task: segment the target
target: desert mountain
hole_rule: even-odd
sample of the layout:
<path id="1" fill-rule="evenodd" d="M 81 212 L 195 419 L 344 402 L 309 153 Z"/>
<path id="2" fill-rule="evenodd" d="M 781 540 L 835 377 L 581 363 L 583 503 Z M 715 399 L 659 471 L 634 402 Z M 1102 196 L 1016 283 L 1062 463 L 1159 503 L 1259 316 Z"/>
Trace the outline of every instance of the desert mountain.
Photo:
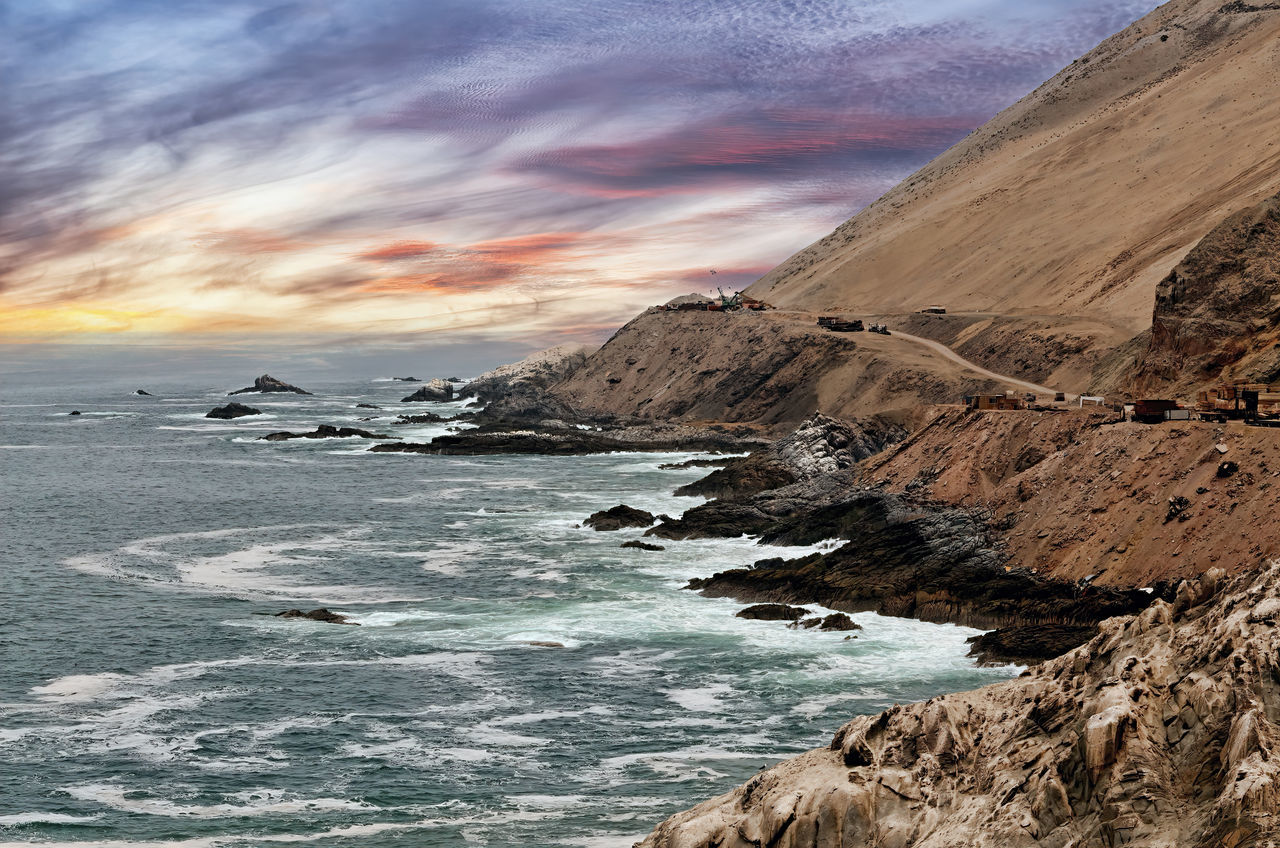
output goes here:
<path id="1" fill-rule="evenodd" d="M 749 293 L 783 307 L 811 310 L 840 308 L 868 313 L 912 311 L 937 302 L 950 309 L 1004 316 L 1064 316 L 1099 341 L 1120 341 L 1148 328 L 1155 286 L 1191 247 L 1223 219 L 1280 191 L 1280 105 L 1274 81 L 1280 77 L 1280 5 L 1210 0 L 1173 0 L 1093 49 L 823 239 L 790 258 L 751 287 Z M 983 327 L 971 326 L 968 335 L 982 334 Z"/>
<path id="2" fill-rule="evenodd" d="M 740 313 L 648 311 L 631 322 L 551 394 L 562 401 L 596 412 L 653 417 L 796 424 L 815 410 L 845 418 L 931 402 L 956 402 L 962 393 L 1020 387 L 962 367 L 905 334 L 940 342 L 962 357 L 994 372 L 1070 392 L 1135 386 L 1135 364 L 1147 350 L 1157 287 L 1216 226 L 1280 192 L 1280 5 L 1214 0 L 1173 0 L 1090 51 L 817 243 L 799 252 L 749 288 L 747 293 L 779 307 L 777 312 Z M 839 337 L 813 326 L 815 316 L 837 312 L 890 323 L 895 337 Z M 947 307 L 947 315 L 920 315 L 919 310 L 934 303 Z M 1246 327 L 1255 315 L 1233 317 Z"/>

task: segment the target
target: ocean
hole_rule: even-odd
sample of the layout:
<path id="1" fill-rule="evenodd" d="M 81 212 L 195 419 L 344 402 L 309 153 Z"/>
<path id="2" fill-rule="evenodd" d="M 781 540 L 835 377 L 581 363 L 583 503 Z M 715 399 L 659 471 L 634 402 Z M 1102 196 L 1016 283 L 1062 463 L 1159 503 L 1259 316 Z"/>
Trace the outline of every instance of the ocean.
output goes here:
<path id="1" fill-rule="evenodd" d="M 56 385 L 11 374 L 0 397 L 2 653 L 0 657 L 0 845 L 252 846 L 297 843 L 325 846 L 628 846 L 667 816 L 748 779 L 761 768 L 820 744 L 852 716 L 1008 678 L 1016 668 L 977 668 L 965 655 L 969 629 L 859 613 L 857 639 L 734 618 L 742 604 L 680 590 L 689 578 L 815 548 L 761 548 L 748 539 L 668 542 L 660 553 L 619 548 L 642 531 L 594 532 L 581 519 L 619 503 L 675 515 L 698 502 L 670 494 L 708 469 L 659 469 L 695 454 L 455 457 L 369 453 L 362 439 L 257 441 L 266 432 L 338 423 L 425 441 L 447 425 L 395 426 L 394 415 L 411 411 L 457 412 L 461 404 L 402 404 L 413 386 L 380 378 L 306 385 L 316 397 L 249 394 L 235 398 L 267 413 L 224 423 L 202 417 L 239 385 L 149 384 L 150 398 L 116 382 Z M 360 627 L 276 618 L 280 610 L 323 606 L 347 616 Z"/>

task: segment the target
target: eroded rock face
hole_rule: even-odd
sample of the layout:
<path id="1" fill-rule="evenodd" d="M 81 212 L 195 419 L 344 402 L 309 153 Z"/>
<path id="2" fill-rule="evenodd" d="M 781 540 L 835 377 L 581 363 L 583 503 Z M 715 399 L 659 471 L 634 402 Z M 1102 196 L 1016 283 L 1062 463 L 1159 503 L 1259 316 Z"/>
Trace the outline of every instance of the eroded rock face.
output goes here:
<path id="1" fill-rule="evenodd" d="M 232 402 L 220 407 L 215 408 L 205 415 L 206 418 L 219 419 L 227 420 L 245 416 L 256 415 L 262 414 L 260 410 L 236 402 Z"/>
<path id="2" fill-rule="evenodd" d="M 860 461 L 876 453 L 884 447 L 884 442 L 872 436 L 860 426 L 846 422 L 815 412 L 795 430 L 766 449 L 734 460 L 703 478 L 676 490 L 677 495 L 699 495 L 712 498 L 740 498 L 850 468 Z"/>
<path id="3" fill-rule="evenodd" d="M 401 399 L 401 402 L 414 402 L 425 401 L 444 402 L 451 401 L 454 396 L 454 389 L 452 384 L 445 380 L 437 378 L 429 381 L 412 394 Z"/>
<path id="4" fill-rule="evenodd" d="M 230 392 L 229 395 L 255 392 L 264 393 L 293 393 L 303 395 L 310 395 L 311 393 L 300 388 L 284 382 L 273 377 L 268 374 L 265 374 L 256 379 L 253 386 Z"/>
<path id="5" fill-rule="evenodd" d="M 736 790 L 668 819 L 640 844 L 643 848 L 757 848 L 868 848 L 872 846 L 1112 848 L 1116 846 L 1265 846 L 1280 837 L 1280 638 L 1280 563 L 1274 563 L 1226 583 L 1217 569 L 1181 587 L 1174 602 L 1159 601 L 1136 616 L 1108 620 L 1090 642 L 1007 682 L 854 719 L 836 733 L 830 745 L 770 768 Z"/>
<path id="6" fill-rule="evenodd" d="M 1228 217 L 1200 241 L 1157 287 L 1149 345 L 1131 376 L 1135 393 L 1184 389 L 1216 379 L 1226 370 L 1231 377 L 1267 382 L 1280 379 L 1280 352 L 1273 344 L 1280 335 L 1280 194 Z"/>

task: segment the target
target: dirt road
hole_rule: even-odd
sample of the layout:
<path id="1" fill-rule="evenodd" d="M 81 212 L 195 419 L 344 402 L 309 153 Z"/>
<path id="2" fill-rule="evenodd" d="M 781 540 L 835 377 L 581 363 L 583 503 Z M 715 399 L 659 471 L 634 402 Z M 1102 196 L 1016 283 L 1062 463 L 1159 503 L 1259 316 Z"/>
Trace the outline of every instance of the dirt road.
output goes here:
<path id="1" fill-rule="evenodd" d="M 1059 390 L 1043 386 L 988 370 L 962 357 L 946 346 L 936 341 L 922 337 L 898 331 L 892 331 L 892 336 L 910 341 L 927 347 L 949 360 L 956 363 L 969 370 L 981 375 L 1039 395 L 1046 394 L 1053 395 Z"/>

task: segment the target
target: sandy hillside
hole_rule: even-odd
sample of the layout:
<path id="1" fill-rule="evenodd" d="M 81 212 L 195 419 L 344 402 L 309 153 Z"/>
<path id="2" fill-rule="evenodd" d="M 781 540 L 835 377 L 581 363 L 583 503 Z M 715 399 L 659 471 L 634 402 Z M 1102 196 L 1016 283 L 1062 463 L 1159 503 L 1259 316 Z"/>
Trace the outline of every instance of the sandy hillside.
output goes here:
<path id="1" fill-rule="evenodd" d="M 1280 190 L 1280 8 L 1273 4 L 1223 3 L 1219 0 L 1174 0 L 1096 47 L 825 238 L 792 257 L 750 288 L 749 293 L 783 307 L 810 309 L 842 308 L 865 313 L 911 311 L 936 302 L 955 310 L 1022 316 L 1069 316 L 1093 320 L 1092 333 L 1114 343 L 1148 328 L 1156 285 L 1200 238 L 1227 216 Z"/>

